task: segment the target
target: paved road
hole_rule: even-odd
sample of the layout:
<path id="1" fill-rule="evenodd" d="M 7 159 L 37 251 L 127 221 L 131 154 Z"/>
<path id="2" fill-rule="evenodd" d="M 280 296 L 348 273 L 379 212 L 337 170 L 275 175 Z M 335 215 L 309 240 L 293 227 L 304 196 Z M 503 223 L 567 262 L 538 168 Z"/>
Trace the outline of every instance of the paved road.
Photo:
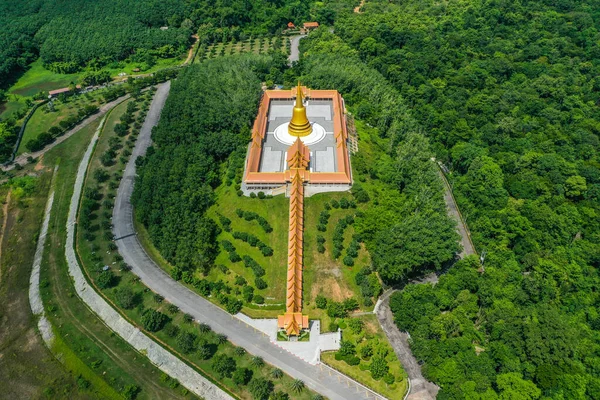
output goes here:
<path id="1" fill-rule="evenodd" d="M 411 384 L 410 392 L 406 400 L 427 400 L 435 398 L 439 389 L 436 385 L 426 380 L 421 373 L 421 368 L 411 351 L 408 341 L 408 334 L 399 330 L 393 321 L 393 315 L 389 306 L 389 298 L 396 290 L 389 290 L 381 296 L 379 305 L 376 309 L 376 314 L 380 324 L 409 377 Z M 444 200 L 446 204 L 448 213 L 457 223 L 457 230 L 461 237 L 462 250 L 458 257 L 463 258 L 468 255 L 476 254 L 468 229 L 461 217 L 458 207 L 454 199 L 451 188 L 442 171 L 438 167 L 438 171 L 444 184 Z M 438 277 L 434 274 L 430 274 L 419 281 L 411 282 L 416 284 L 423 283 L 437 283 Z"/>
<path id="2" fill-rule="evenodd" d="M 409 378 L 410 384 L 407 400 L 431 400 L 436 398 L 439 387 L 425 379 L 422 374 L 420 365 L 410 350 L 410 346 L 408 341 L 409 337 L 406 332 L 401 332 L 394 322 L 394 318 L 389 305 L 389 297 L 397 290 L 387 290 L 380 298 L 380 302 L 376 308 L 375 312 L 380 324 Z M 425 279 L 422 283 L 432 281 L 429 279 Z"/>
<path id="3" fill-rule="evenodd" d="M 129 98 L 129 93 L 127 95 L 120 97 L 115 100 L 100 106 L 98 112 L 84 119 L 80 123 L 50 144 L 46 146 L 40 151 L 32 153 L 24 153 L 16 157 L 13 163 L 6 166 L 2 166 L 2 170 L 7 171 L 14 169 L 16 163 L 21 164 L 27 163 L 27 158 L 30 156 L 34 158 L 37 158 L 69 138 L 92 122 L 103 116 L 115 106 L 121 102 Z"/>
<path id="4" fill-rule="evenodd" d="M 461 237 L 461 241 L 462 251 L 459 255 L 461 259 L 469 255 L 477 254 L 476 253 L 474 246 L 471 240 L 468 228 L 462 218 L 460 212 L 453 196 L 451 187 L 444 174 L 438 164 L 438 172 L 444 184 L 445 191 L 444 194 L 444 199 L 447 207 L 448 213 L 457 223 L 457 230 Z"/>
<path id="5" fill-rule="evenodd" d="M 120 253 L 124 259 L 132 268 L 132 272 L 139 276 L 143 283 L 153 291 L 160 294 L 169 302 L 179 307 L 182 312 L 190 314 L 198 321 L 209 324 L 215 332 L 224 333 L 235 345 L 243 347 L 250 353 L 261 357 L 267 362 L 281 369 L 293 377 L 303 380 L 308 387 L 332 400 L 365 399 L 373 399 L 374 395 L 357 386 L 354 382 L 343 375 L 319 366 L 314 366 L 273 345 L 267 336 L 242 322 L 174 280 L 159 267 L 146 253 L 135 234 L 133 223 L 133 209 L 130 202 L 135 174 L 135 160 L 137 156 L 144 155 L 151 142 L 151 131 L 158 121 L 168 93 L 168 87 L 161 87 L 157 92 L 139 136 L 132 156 L 126 168 L 117 194 L 113 215 L 113 230 Z"/>
<path id="6" fill-rule="evenodd" d="M 289 60 L 289 64 L 292 65 L 292 63 L 298 61 L 299 59 L 299 43 L 302 38 L 306 37 L 306 35 L 297 35 L 299 36 L 295 36 L 290 39 L 291 43 L 291 46 Z"/>

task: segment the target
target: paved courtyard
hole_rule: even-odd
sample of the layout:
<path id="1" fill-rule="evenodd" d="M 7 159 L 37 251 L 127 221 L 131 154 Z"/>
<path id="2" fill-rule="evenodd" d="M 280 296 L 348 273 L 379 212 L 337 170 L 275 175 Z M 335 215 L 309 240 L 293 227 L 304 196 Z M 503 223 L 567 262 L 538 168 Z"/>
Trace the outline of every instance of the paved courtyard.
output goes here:
<path id="1" fill-rule="evenodd" d="M 313 365 L 319 364 L 320 359 L 320 355 L 322 351 L 338 350 L 340 347 L 341 335 L 340 331 L 328 333 L 320 333 L 320 320 L 310 321 L 310 337 L 309 341 L 305 342 L 277 341 L 277 319 L 253 319 L 241 313 L 234 315 L 238 319 L 251 326 L 256 330 L 265 334 L 273 344 L 281 348 L 307 362 Z"/>
<path id="2" fill-rule="evenodd" d="M 321 126 L 325 131 L 325 137 L 317 143 L 309 145 L 310 153 L 310 162 L 309 169 L 313 172 L 337 172 L 337 156 L 335 150 L 336 142 L 333 133 L 333 100 L 308 100 L 306 104 L 307 116 L 310 122 Z M 272 100 L 269 108 L 267 130 L 263 144 L 263 149 L 259 172 L 284 172 L 287 168 L 286 161 L 289 144 L 283 143 L 276 139 L 275 130 L 280 126 L 289 122 L 292 114 L 294 100 Z"/>

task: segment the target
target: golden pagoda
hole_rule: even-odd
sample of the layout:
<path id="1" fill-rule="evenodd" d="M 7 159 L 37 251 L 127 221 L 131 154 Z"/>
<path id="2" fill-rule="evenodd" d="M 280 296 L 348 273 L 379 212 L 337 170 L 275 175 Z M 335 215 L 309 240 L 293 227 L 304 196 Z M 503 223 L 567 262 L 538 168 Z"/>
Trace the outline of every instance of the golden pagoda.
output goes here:
<path id="1" fill-rule="evenodd" d="M 307 118 L 306 109 L 303 103 L 303 97 L 300 82 L 298 82 L 295 104 L 293 110 L 292 118 L 288 126 L 288 133 L 293 136 L 298 137 L 304 137 L 309 135 L 312 131 L 312 126 Z"/>

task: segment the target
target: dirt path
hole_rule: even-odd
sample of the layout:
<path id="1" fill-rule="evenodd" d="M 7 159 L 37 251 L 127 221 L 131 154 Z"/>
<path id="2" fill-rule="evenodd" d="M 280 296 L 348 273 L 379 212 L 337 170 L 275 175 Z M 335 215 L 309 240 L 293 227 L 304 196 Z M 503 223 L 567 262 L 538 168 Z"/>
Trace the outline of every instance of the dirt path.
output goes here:
<path id="1" fill-rule="evenodd" d="M 194 47 L 197 42 L 198 42 L 199 38 L 200 37 L 196 34 L 191 36 L 195 39 L 195 40 L 188 52 L 188 55 L 186 59 L 183 63 L 182 66 L 190 63 L 193 57 L 194 53 Z"/>
<path id="2" fill-rule="evenodd" d="M 354 13 L 360 13 L 358 14 L 363 13 L 359 10 L 364 6 L 366 0 L 361 0 L 359 5 L 358 6 L 354 8 Z"/>
<path id="3" fill-rule="evenodd" d="M 0 244 L 3 242 L 4 234 L 6 229 L 8 214 L 8 207 L 10 202 L 12 190 L 12 188 L 10 188 L 7 194 L 4 205 L 2 207 L 3 217 L 2 226 L 0 232 Z M 1 268 L 2 252 L 2 246 L 0 245 L 0 266 Z M 2 281 L 2 275 L 0 272 L 0 284 Z"/>

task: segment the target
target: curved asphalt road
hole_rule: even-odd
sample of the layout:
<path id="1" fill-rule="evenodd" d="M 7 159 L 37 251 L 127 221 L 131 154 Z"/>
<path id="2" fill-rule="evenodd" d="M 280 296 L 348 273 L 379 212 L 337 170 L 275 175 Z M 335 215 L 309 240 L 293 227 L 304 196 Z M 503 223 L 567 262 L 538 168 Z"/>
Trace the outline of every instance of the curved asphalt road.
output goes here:
<path id="1" fill-rule="evenodd" d="M 290 48 L 290 55 L 288 59 L 289 61 L 289 65 L 292 65 L 293 62 L 297 62 L 299 59 L 299 43 L 302 38 L 306 37 L 306 35 L 300 35 L 290 38 L 291 45 Z"/>
<path id="2" fill-rule="evenodd" d="M 355 383 L 344 375 L 319 366 L 311 365 L 271 343 L 267 336 L 237 319 L 173 279 L 167 274 L 148 256 L 136 236 L 133 224 L 133 208 L 130 202 L 135 176 L 135 160 L 139 155 L 144 155 L 151 142 L 151 131 L 158 121 L 170 88 L 170 82 L 159 86 L 139 136 L 131 158 L 127 165 L 117 194 L 113 215 L 113 231 L 120 254 L 132 268 L 132 272 L 139 276 L 143 283 L 153 291 L 160 294 L 169 302 L 179 307 L 182 312 L 192 315 L 197 321 L 208 323 L 215 332 L 226 334 L 235 345 L 243 347 L 250 353 L 261 357 L 267 362 L 281 369 L 292 377 L 303 380 L 309 388 L 333 400 L 366 399 L 374 399 L 374 395 L 363 388 L 359 388 Z"/>

